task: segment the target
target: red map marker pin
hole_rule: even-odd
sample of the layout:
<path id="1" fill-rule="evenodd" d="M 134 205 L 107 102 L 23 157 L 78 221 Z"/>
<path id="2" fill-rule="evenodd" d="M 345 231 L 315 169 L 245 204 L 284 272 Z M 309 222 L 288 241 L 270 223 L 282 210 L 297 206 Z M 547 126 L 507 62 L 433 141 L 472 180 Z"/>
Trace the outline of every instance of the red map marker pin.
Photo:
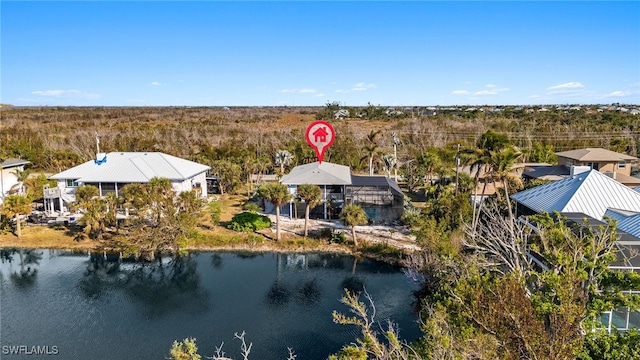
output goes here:
<path id="1" fill-rule="evenodd" d="M 322 163 L 323 157 L 325 152 L 329 146 L 331 146 L 334 141 L 335 137 L 335 131 L 332 126 L 328 123 L 324 121 L 316 121 L 311 124 L 307 128 L 305 137 L 307 142 L 315 151 L 319 162 Z"/>

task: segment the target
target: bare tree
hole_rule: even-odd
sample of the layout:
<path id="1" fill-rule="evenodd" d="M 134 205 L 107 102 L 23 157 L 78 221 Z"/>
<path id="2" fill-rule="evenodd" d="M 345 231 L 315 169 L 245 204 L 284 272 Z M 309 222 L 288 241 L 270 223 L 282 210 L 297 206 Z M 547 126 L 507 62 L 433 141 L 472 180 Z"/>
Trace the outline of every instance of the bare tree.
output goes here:
<path id="1" fill-rule="evenodd" d="M 514 272 L 525 274 L 532 268 L 532 262 L 528 255 L 528 244 L 533 232 L 531 228 L 512 218 L 502 216 L 496 204 L 484 206 L 475 230 L 471 224 L 465 227 L 466 236 L 462 244 L 477 254 L 481 266 L 501 273 Z"/>

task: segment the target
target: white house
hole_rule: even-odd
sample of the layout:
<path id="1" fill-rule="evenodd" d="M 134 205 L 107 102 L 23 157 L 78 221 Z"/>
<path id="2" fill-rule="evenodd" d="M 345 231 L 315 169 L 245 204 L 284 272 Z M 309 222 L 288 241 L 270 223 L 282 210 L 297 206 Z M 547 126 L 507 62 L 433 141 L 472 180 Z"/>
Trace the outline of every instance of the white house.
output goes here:
<path id="1" fill-rule="evenodd" d="M 100 197 L 114 192 L 117 196 L 124 186 L 133 183 L 146 183 L 154 177 L 166 178 L 170 180 L 174 191 L 179 192 L 197 190 L 204 199 L 207 195 L 207 189 L 206 174 L 210 167 L 205 165 L 158 152 L 112 152 L 107 154 L 101 153 L 97 154 L 96 159 L 87 162 L 49 177 L 58 181 L 58 187 L 44 190 L 45 204 L 47 210 L 64 209 L 64 204 L 75 201 L 75 192 L 78 186 L 87 185 L 93 185 L 99 189 Z"/>
<path id="2" fill-rule="evenodd" d="M 20 183 L 18 179 L 17 173 L 24 171 L 24 166 L 30 163 L 29 161 L 14 158 L 10 158 L 0 163 L 0 204 L 2 204 L 6 196 L 14 193 L 18 193 L 20 188 Z"/>

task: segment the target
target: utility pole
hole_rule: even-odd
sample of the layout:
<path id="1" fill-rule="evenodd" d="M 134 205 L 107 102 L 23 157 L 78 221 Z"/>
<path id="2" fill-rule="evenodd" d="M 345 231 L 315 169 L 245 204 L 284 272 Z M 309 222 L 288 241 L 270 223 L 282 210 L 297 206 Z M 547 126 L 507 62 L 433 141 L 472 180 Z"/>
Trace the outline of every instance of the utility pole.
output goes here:
<path id="1" fill-rule="evenodd" d="M 392 132 L 393 141 L 394 153 L 395 164 L 394 169 L 394 179 L 396 182 L 396 184 L 398 180 L 397 171 L 398 166 L 397 151 L 397 146 L 400 142 L 399 138 L 397 136 L 396 132 Z"/>
<path id="2" fill-rule="evenodd" d="M 458 195 L 459 183 L 459 175 L 460 157 L 459 159 L 460 144 L 457 144 L 456 159 L 455 157 L 456 167 L 456 178 L 455 193 L 456 197 Z"/>

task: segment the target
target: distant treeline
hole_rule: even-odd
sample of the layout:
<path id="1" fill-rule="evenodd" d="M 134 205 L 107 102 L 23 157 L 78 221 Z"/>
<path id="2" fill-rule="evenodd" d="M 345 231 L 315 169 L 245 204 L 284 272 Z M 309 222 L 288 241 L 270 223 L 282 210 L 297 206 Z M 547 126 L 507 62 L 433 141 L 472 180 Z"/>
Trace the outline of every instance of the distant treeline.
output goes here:
<path id="1" fill-rule="evenodd" d="M 378 155 L 393 154 L 394 132 L 396 136 L 398 164 L 403 164 L 430 150 L 438 151 L 443 159 L 453 160 L 458 143 L 462 149 L 472 150 L 483 131 L 492 130 L 505 135 L 529 156 L 528 161 L 536 161 L 536 150 L 559 151 L 587 147 L 600 147 L 637 156 L 640 137 L 640 116 L 616 111 L 595 111 L 596 107 L 565 110 L 551 107 L 545 111 L 531 108 L 505 107 L 498 111 L 485 111 L 480 107 L 472 109 L 448 110 L 421 107 L 393 108 L 369 105 L 362 107 L 345 107 L 335 102 L 321 107 L 0 107 L 0 159 L 15 157 L 32 161 L 32 167 L 46 171 L 57 172 L 93 158 L 96 151 L 96 132 L 100 138 L 100 151 L 158 151 L 213 165 L 218 161 L 225 161 L 238 167 L 240 175 L 245 167 L 260 167 L 263 172 L 274 172 L 274 155 L 277 150 L 287 150 L 294 156 L 290 166 L 315 161 L 315 155 L 304 139 L 304 132 L 308 124 L 317 119 L 329 120 L 337 130 L 336 141 L 325 156 L 325 160 L 350 166 L 356 171 L 366 171 L 372 145 Z M 375 172 L 381 172 L 382 165 L 379 161 Z M 373 142 L 371 135 L 380 130 Z"/>

